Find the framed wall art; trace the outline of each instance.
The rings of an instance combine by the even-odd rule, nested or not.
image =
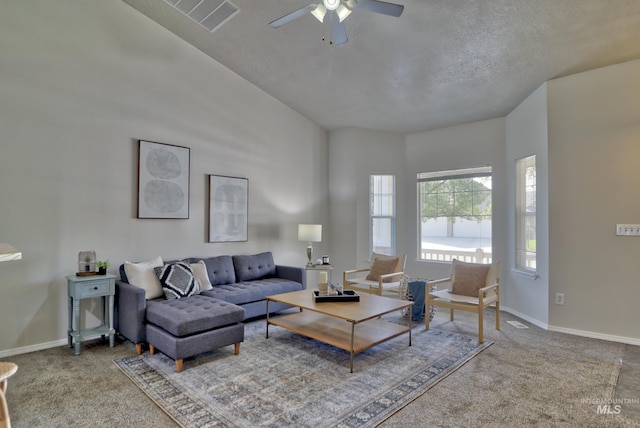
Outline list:
[[[209,242],[235,242],[248,240],[248,179],[214,175],[209,175]]]
[[[141,140],[139,144],[138,185],[138,203],[137,218],[189,219],[189,187],[190,165],[190,148]]]

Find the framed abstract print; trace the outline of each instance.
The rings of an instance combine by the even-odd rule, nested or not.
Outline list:
[[[248,179],[214,175],[209,175],[209,242],[235,242],[248,240]]]
[[[137,218],[189,219],[189,192],[190,160],[190,149],[185,147],[140,140],[139,145],[138,184],[138,201]]]

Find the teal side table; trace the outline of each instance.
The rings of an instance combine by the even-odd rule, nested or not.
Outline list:
[[[115,286],[115,276],[108,274],[106,275],[82,276],[68,276],[68,345],[71,349],[75,344],[75,355],[80,355],[81,351],[81,341],[85,338],[96,335],[104,336],[108,334],[110,347],[114,347],[114,342],[115,330],[113,326]],[[101,325],[97,327],[89,329],[81,329],[80,312],[80,304],[82,299],[91,298],[100,297],[101,303]],[[108,327],[106,321],[105,306],[108,297]]]

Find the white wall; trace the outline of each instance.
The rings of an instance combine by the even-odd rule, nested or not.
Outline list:
[[[297,241],[297,223],[328,223],[328,137],[324,130],[244,80],[122,2],[98,0],[3,1],[0,22],[0,242],[9,242],[24,252],[21,261],[0,264],[0,356],[64,343],[67,329],[66,276],[75,272],[78,251],[95,250],[99,259],[110,259],[112,273],[123,260],[143,260],[159,255],[166,258],[273,251],[277,263],[304,265],[306,244]],[[190,147],[191,151],[190,219],[186,220],[136,220],[137,138]],[[241,243],[207,243],[207,173],[249,178],[249,240]],[[95,322],[95,302],[82,311],[90,325]]]
[[[505,197],[506,179],[504,165],[505,142],[503,118],[490,120],[465,124],[406,136],[406,153],[405,158],[406,166],[404,174],[407,188],[405,193],[412,195],[407,201],[408,216],[406,226],[408,233],[407,239],[403,242],[404,250],[408,255],[407,272],[412,277],[436,279],[449,276],[451,263],[445,262],[418,261],[418,239],[416,180],[417,173],[491,165],[493,173],[492,189],[493,221],[492,231],[494,260],[504,260],[506,247],[504,223],[505,219]]]
[[[409,221],[411,212],[407,210],[407,199],[413,198],[414,193],[408,192],[404,178],[404,136],[400,135],[358,128],[348,128],[330,133],[330,163],[329,171],[331,216],[331,259],[334,266],[334,281],[340,279],[344,270],[368,266],[371,254],[369,247],[369,174],[396,174],[397,236],[398,247],[406,240],[405,231],[405,223]]]
[[[549,222],[548,189],[547,84],[543,84],[506,117],[506,164],[508,180],[507,193],[507,244],[508,252],[506,262],[505,278],[510,286],[501,288],[503,308],[546,329],[548,323],[549,293],[549,241],[548,226]],[[536,155],[536,177],[537,183],[536,208],[537,212],[536,219],[537,234],[536,249],[536,268],[538,277],[534,278],[514,271],[515,259],[515,160],[532,155]]]
[[[640,312],[637,307],[640,300],[640,237],[619,237],[615,235],[615,223],[640,223],[640,60],[569,76],[548,82],[549,176],[549,282],[550,300],[558,292],[565,293],[565,306],[550,304],[549,323],[552,328],[640,344]]]

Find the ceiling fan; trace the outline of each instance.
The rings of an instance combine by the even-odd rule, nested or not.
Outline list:
[[[312,4],[296,10],[276,20],[272,21],[269,25],[274,28],[278,28],[308,13],[310,13],[322,23],[328,22],[330,27],[333,38],[331,42],[337,45],[343,44],[348,41],[345,27],[343,23],[344,19],[351,14],[352,11],[360,9],[391,16],[398,17],[403,13],[404,5],[389,3],[377,0],[322,0],[322,3]]]

